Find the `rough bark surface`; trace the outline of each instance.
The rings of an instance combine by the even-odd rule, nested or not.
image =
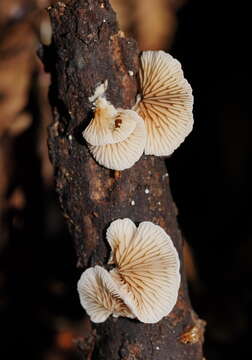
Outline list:
[[[109,223],[118,218],[130,217],[136,223],[146,220],[151,221],[162,226],[172,238],[181,257],[183,244],[176,220],[177,211],[172,198],[169,185],[169,179],[163,158],[144,156],[130,169],[119,173],[104,168],[98,165],[91,156],[81,134],[92,115],[92,105],[88,100],[99,83],[108,80],[107,98],[117,107],[129,108],[134,104],[137,91],[138,50],[134,40],[125,38],[118,28],[115,14],[111,8],[108,0],[71,0],[64,2],[58,2],[49,9],[53,27],[53,43],[43,58],[52,75],[52,83],[50,98],[53,109],[54,121],[49,130],[49,149],[56,176],[56,186],[63,213],[68,223],[70,232],[74,240],[78,259],[77,267],[84,268],[98,264],[106,264],[109,254],[109,249],[104,235]],[[158,324],[145,324],[125,318],[110,318],[104,323],[94,326],[91,338],[80,345],[83,359],[103,359],[116,360],[120,359],[169,360],[202,360],[203,323],[198,319],[191,307],[187,292],[182,265],[182,281],[178,301],[173,311]],[[132,70],[135,76],[130,76]]]

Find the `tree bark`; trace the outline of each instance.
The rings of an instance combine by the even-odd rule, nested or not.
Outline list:
[[[108,0],[68,0],[49,7],[53,28],[53,44],[44,52],[44,61],[52,76],[52,84],[50,92],[50,99],[53,110],[54,120],[49,129],[49,150],[56,177],[56,187],[63,213],[67,221],[71,235],[74,240],[78,259],[77,266],[83,269],[96,264],[105,265],[108,259],[109,248],[105,238],[105,230],[114,219],[128,217],[136,223],[148,220],[162,226],[171,237],[180,255],[182,280],[177,303],[172,312],[156,324],[145,324],[125,318],[110,318],[104,323],[97,325],[92,324],[93,329],[92,336],[80,345],[84,359],[105,359],[116,360],[121,359],[168,360],[202,360],[203,323],[192,310],[188,296],[183,268],[182,249],[182,240],[176,219],[177,211],[170,192],[169,179],[163,158],[144,156],[130,169],[120,172],[112,171],[99,166],[91,156],[83,139],[81,133],[92,117],[92,105],[88,100],[99,83],[108,80],[107,98],[115,107],[130,108],[135,102],[137,90],[138,50],[135,40],[126,38],[118,28],[115,15]]]

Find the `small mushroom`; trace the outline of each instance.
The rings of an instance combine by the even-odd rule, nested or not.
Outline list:
[[[107,168],[120,171],[132,167],[139,159],[143,153],[146,141],[146,130],[145,125],[143,120],[137,113],[130,110],[124,110],[125,113],[129,114],[130,111],[134,117],[136,126],[129,136],[124,140],[120,142],[103,145],[99,146],[95,146],[89,145],[90,152],[91,152],[97,162]]]
[[[136,230],[134,223],[129,219],[118,219],[111,224],[107,231],[107,238],[112,250],[110,262],[116,265],[110,273],[114,280],[119,285],[121,298],[134,315],[141,321],[145,323],[154,323],[170,313],[176,303],[180,284],[180,274],[179,270],[180,264],[177,252],[170,237],[161,227],[150,222],[142,222]]]
[[[120,316],[124,316],[134,318],[134,315],[130,312],[129,308],[125,305],[120,296],[120,292],[118,286],[113,279],[109,273],[103,268],[99,266],[94,266],[96,267],[89,268],[83,272],[77,286],[79,294],[81,304],[88,314],[93,322],[97,323],[104,322],[112,313],[114,317]]]
[[[135,111],[131,110],[117,109],[111,104],[103,97],[98,97],[95,102],[95,106],[96,108],[95,112],[94,117],[84,131],[83,136],[90,145],[97,146],[108,144],[114,144],[122,141],[128,138],[129,136],[134,130],[136,128],[137,120],[139,117]]]
[[[187,135],[191,132],[193,125],[193,116],[192,112],[193,104],[193,97],[191,87],[183,75],[180,63],[169,54],[162,51],[144,51],[141,56],[140,61],[139,81],[140,85],[140,92],[137,103],[134,108],[145,121],[147,132],[147,139],[145,149],[145,154],[149,155],[166,156],[170,155],[184,140]]]

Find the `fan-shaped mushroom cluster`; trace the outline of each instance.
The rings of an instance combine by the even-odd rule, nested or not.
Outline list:
[[[83,272],[78,283],[78,290],[81,303],[93,322],[104,322],[111,314],[116,317],[121,316],[132,318],[136,318],[142,322],[147,323],[155,323],[170,313],[176,303],[180,284],[179,260],[177,252],[170,237],[161,227],[150,222],[141,222],[138,229],[131,220],[127,219],[119,219],[112,222],[107,231],[107,239],[111,248],[111,256],[109,262],[115,266],[110,272],[99,266],[92,267]]]
[[[89,99],[95,106],[94,116],[90,123],[84,131],[83,135],[89,145],[89,149],[97,162],[108,168],[116,170],[122,170],[132,167],[145,151],[145,155],[169,156],[180,145],[191,131],[193,126],[193,117],[192,113],[193,103],[192,90],[188,82],[184,78],[180,63],[170,55],[162,51],[144,51],[140,58],[139,85],[139,92],[136,105],[131,110],[117,109],[107,101],[104,95],[107,86],[99,85],[94,96]]]

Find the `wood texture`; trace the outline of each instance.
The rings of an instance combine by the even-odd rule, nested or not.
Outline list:
[[[49,130],[49,149],[56,176],[56,187],[63,213],[67,221],[70,232],[74,240],[78,260],[77,267],[84,268],[98,264],[105,265],[109,255],[109,248],[105,238],[105,232],[109,224],[117,218],[130,217],[135,223],[147,220],[162,226],[172,238],[181,257],[182,251],[182,240],[176,219],[177,211],[172,199],[169,184],[169,179],[163,158],[143,156],[132,169],[121,172],[112,171],[99,166],[90,155],[81,134],[92,115],[92,105],[88,100],[99,83],[108,80],[107,98],[117,107],[129,108],[134,104],[137,91],[138,50],[135,41],[127,38],[119,31],[116,21],[116,17],[107,0],[71,0],[57,3],[48,9],[53,23],[53,45],[44,52],[44,61],[52,76],[52,86],[50,92],[50,99],[53,110],[54,120]],[[182,264],[182,282],[177,304],[171,314],[156,324],[143,324],[137,321],[124,318],[111,318],[104,323],[94,326],[91,338],[79,344],[84,359],[131,360],[135,359],[154,360],[202,360],[203,323],[198,319],[191,307],[187,292]]]

